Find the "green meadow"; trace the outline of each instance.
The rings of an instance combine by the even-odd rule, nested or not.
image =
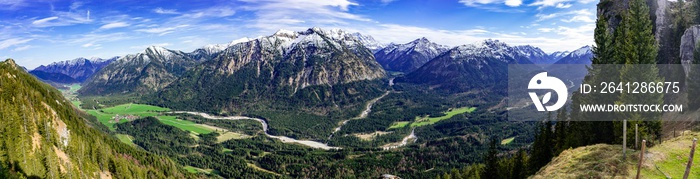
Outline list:
[[[471,113],[473,112],[478,108],[474,107],[461,107],[463,108],[449,109],[448,111],[444,112],[445,116],[433,117],[428,116],[420,117],[416,117],[416,119],[412,122],[405,121],[397,122],[396,122],[389,127],[389,129],[400,128],[402,128],[406,126],[410,123],[411,128],[412,127],[417,127],[427,125],[431,125],[442,120],[450,119],[451,118],[456,115],[466,113]]]
[[[512,137],[505,139],[501,141],[501,145],[505,145],[509,144],[514,141],[515,137]]]
[[[171,109],[148,105],[128,103],[130,104],[124,104],[112,107],[94,110],[87,110],[87,113],[96,116],[99,121],[105,125],[111,130],[115,130],[114,125],[117,123],[114,119],[115,116],[132,116],[136,118],[147,117],[151,116],[159,119],[162,123],[176,127],[188,131],[199,134],[205,134],[210,133],[215,130],[199,125],[193,122],[179,119],[175,116],[161,115],[162,112],[170,111]],[[127,120],[119,120],[119,123],[127,122]]]

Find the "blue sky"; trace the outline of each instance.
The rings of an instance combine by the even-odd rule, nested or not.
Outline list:
[[[272,34],[280,29],[301,31],[310,27],[337,28],[372,36],[380,42],[406,43],[417,38],[424,37],[441,44],[453,46],[472,43],[486,39],[497,39],[513,45],[528,44],[542,48],[546,52],[573,50],[585,45],[593,44],[593,32],[597,1],[591,0],[576,1],[572,0],[263,0],[153,1],[144,2],[123,0],[101,1],[20,0],[0,0],[0,59],[13,58],[21,65],[31,69],[43,64],[83,57],[97,57],[106,58],[141,52],[148,46],[155,45],[188,52],[208,44],[221,44],[245,37],[253,38]]]

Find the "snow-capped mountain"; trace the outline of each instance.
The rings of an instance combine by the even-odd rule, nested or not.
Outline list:
[[[50,81],[52,81],[51,76],[61,77],[55,79],[60,81],[53,81],[58,83],[69,82],[82,82],[86,80],[101,69],[114,61],[120,57],[116,57],[105,59],[97,58],[95,57],[88,59],[82,57],[71,60],[56,62],[50,64],[46,66],[42,65],[29,72],[34,72],[31,74],[43,74],[40,79]],[[58,75],[50,75],[53,74],[62,74],[67,76],[73,79],[72,81],[64,76]]]
[[[171,50],[163,47],[155,46],[150,46],[140,53],[127,55],[118,59],[98,72],[89,80],[84,85],[78,92],[84,95],[102,95],[119,93],[138,92],[152,92],[163,88],[172,82],[186,71],[205,60],[191,58],[191,54],[176,50]]]
[[[424,37],[405,44],[392,44],[376,52],[374,55],[376,59],[386,71],[396,71],[408,73],[417,69],[430,60],[449,49],[450,47],[431,42],[426,38]]]
[[[448,90],[454,92],[461,92],[476,88],[482,88],[487,87],[496,90],[502,90],[507,89],[507,78],[508,64],[533,64],[529,59],[529,53],[525,53],[524,48],[519,48],[511,46],[497,40],[488,39],[477,43],[458,46],[451,49],[441,54],[418,69],[406,75],[405,81],[409,82],[429,85],[434,88]]]
[[[569,55],[570,51],[555,51],[557,52],[552,52],[554,53],[549,54],[550,59],[553,60],[550,64],[555,62],[568,55]]]
[[[233,45],[240,43],[246,42],[252,40],[249,38],[245,37],[240,39],[234,40],[226,44],[212,44],[206,45],[203,47],[195,50],[189,53],[190,57],[199,61],[203,61],[210,60],[217,56],[220,52]]]
[[[593,54],[590,46],[584,46],[570,53],[553,64],[590,64],[592,63],[591,59],[593,56]]]
[[[375,40],[372,36],[367,35],[363,35],[359,33],[358,32],[350,34],[353,36],[361,42],[366,48],[370,49],[373,53],[386,47],[387,45],[384,44]]]
[[[517,51],[519,53],[524,56],[525,56],[532,62],[536,64],[550,64],[556,61],[552,60],[549,55],[544,52],[540,48],[529,45],[523,45],[521,46],[516,46],[514,47]]]
[[[162,105],[183,104],[213,109],[233,107],[243,105],[242,101],[252,100],[259,104],[272,101],[277,105],[289,101],[295,101],[294,105],[307,107],[320,106],[335,108],[342,107],[356,103],[376,93],[377,89],[386,85],[378,79],[387,77],[384,71],[374,58],[371,51],[354,35],[338,29],[325,30],[318,28],[312,28],[304,31],[298,31],[280,30],[269,36],[261,37],[233,45],[224,50],[215,59],[203,63],[190,70],[184,75],[157,94]]]

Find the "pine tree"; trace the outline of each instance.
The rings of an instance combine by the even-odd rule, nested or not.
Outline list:
[[[567,131],[568,123],[568,119],[567,112],[566,108],[563,108],[558,111],[557,120],[556,125],[555,123],[554,140],[554,144],[555,142],[554,149],[555,147],[554,155],[557,155],[569,147],[566,141],[566,136],[568,135]]]
[[[612,37],[608,31],[607,22],[604,16],[600,15],[596,21],[596,27],[594,33],[594,38],[596,45],[592,47],[592,52],[594,56],[592,60],[592,64],[609,64],[613,63],[613,56],[614,56],[612,44]]]
[[[497,141],[496,137],[492,137],[489,143],[489,149],[485,158],[485,162],[486,168],[484,169],[484,173],[481,178],[490,179],[497,179],[500,172],[498,169],[499,169],[499,163],[498,165],[499,160],[497,156],[498,152],[497,147]]]
[[[623,42],[617,45],[615,51],[625,60],[625,64],[620,71],[620,81],[624,83],[627,82],[660,82],[659,71],[655,65],[650,65],[656,63],[656,58],[658,49],[654,35],[652,32],[652,23],[649,17],[649,9],[643,0],[631,0],[629,10],[623,17],[623,22],[626,26],[620,26],[621,30],[625,32]],[[622,119],[630,121],[630,127],[638,123],[642,123],[642,136],[657,137],[660,133],[661,124],[658,120],[660,113],[646,113],[643,115],[640,113],[626,113],[619,116]],[[659,93],[641,93],[637,94],[627,93],[621,93],[617,102],[621,104],[661,104],[663,101],[663,94]],[[634,130],[628,130],[632,135],[628,134],[628,141],[633,143]]]
[[[525,153],[521,148],[516,154],[516,155],[513,160],[513,167],[511,173],[511,179],[521,179],[526,178],[525,171],[523,170],[525,167],[525,160],[526,158]]]
[[[542,123],[538,124],[537,131],[534,142],[532,146],[532,151],[530,160],[528,160],[529,172],[533,174],[537,172],[540,168],[546,165],[552,159],[553,155],[553,149],[552,132],[551,113],[550,113],[547,121],[543,121]]]

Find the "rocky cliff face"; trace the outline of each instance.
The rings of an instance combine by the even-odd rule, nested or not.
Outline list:
[[[444,45],[440,45],[432,42],[425,38],[421,38],[405,44],[392,44],[376,52],[374,55],[383,68],[389,71],[397,71],[407,73],[414,71],[441,53],[446,51],[450,48]]]
[[[696,25],[687,29],[684,33],[681,39],[680,54],[681,59],[681,63],[683,64],[686,75],[687,77],[689,70],[690,66],[693,62],[693,58],[694,54],[693,53],[696,46],[696,45],[700,39],[700,25]]]
[[[82,95],[109,95],[118,94],[145,93],[154,92],[165,87],[174,81],[188,70],[200,62],[191,58],[189,54],[179,51],[164,49],[166,48],[153,46],[147,48],[144,52],[136,54],[127,55],[115,61],[94,75],[78,92]]]
[[[418,69],[406,75],[405,79],[399,79],[398,81],[404,81],[414,83],[431,85],[431,88],[442,89],[452,92],[463,92],[472,89],[490,88],[496,90],[500,90],[507,89],[506,85],[507,79],[508,64],[533,64],[529,59],[527,53],[523,53],[517,48],[506,44],[497,40],[486,40],[482,42],[455,47],[441,54]]]
[[[277,103],[281,104],[285,101],[292,101],[309,102],[311,106],[322,103],[326,105],[343,106],[347,103],[356,103],[365,90],[378,90],[374,87],[356,85],[385,78],[386,74],[374,58],[370,49],[366,48],[357,36],[338,29],[324,30],[317,28],[312,28],[305,31],[296,32],[281,30],[270,36],[262,37],[228,47],[212,60],[205,62],[193,69],[159,93],[156,99],[164,105],[175,104],[182,104],[186,107],[207,106],[211,105],[210,109],[225,108],[235,105],[243,105],[253,99],[259,102],[277,98]]]

